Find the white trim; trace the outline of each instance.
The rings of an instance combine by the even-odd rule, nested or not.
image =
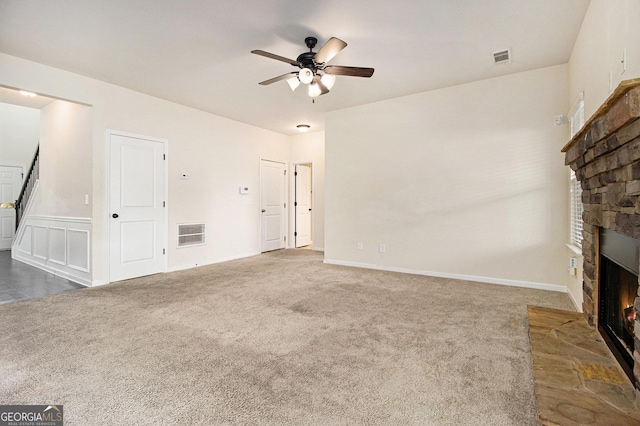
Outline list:
[[[572,244],[568,243],[570,244],[566,244],[566,247],[570,249],[572,251],[577,255],[579,256],[583,256],[581,248],[575,245],[576,244]]]
[[[582,306],[577,302],[572,292],[567,288],[567,293],[569,297],[577,312],[583,312]]]
[[[70,222],[75,223],[92,224],[92,218],[70,217],[46,216],[47,215],[29,215],[29,218],[36,220],[54,220],[57,222]]]
[[[50,273],[61,278],[83,285],[87,287],[92,287],[92,281],[87,278],[83,278],[75,275],[70,272],[63,271],[62,269],[56,268],[50,265],[43,265],[43,264],[24,257],[16,258],[15,259],[21,262]]]
[[[251,252],[239,255],[230,256],[228,257],[218,258],[214,260],[203,263],[196,264],[190,265],[182,265],[174,267],[169,268],[168,272],[173,272],[190,269],[198,267],[204,266],[221,263],[229,261],[236,260],[249,257],[258,256],[262,252],[258,251],[256,252]]]
[[[328,259],[324,259],[324,263],[328,264],[355,267],[393,272],[436,277],[478,282],[493,284],[536,289],[567,293],[567,287],[562,285],[503,279],[499,278],[475,276],[427,271],[407,268],[389,267],[378,265]]]

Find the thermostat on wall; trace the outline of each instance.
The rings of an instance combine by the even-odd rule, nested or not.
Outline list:
[[[249,193],[249,187],[241,186],[240,185],[239,192],[242,195],[248,195]]]

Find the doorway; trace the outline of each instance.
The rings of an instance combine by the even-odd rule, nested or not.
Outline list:
[[[148,137],[119,133],[110,131],[108,135],[110,154],[109,183],[109,258],[109,274],[111,282],[163,272],[166,270],[166,158],[166,141]]]
[[[15,233],[16,225],[16,217],[15,208],[10,207],[16,202],[20,192],[22,183],[23,170],[21,166],[0,166],[0,250],[10,250]]]
[[[286,203],[285,199],[286,189],[286,169],[284,163],[266,160],[261,160],[260,172],[261,210],[261,252],[270,251],[285,248],[286,241],[285,230],[285,219]]]
[[[313,198],[312,193],[312,164],[295,164],[294,181],[295,188],[294,215],[295,219],[294,230],[295,248],[306,247],[312,246],[312,202]]]

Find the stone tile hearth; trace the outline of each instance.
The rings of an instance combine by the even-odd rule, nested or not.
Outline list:
[[[588,324],[583,314],[547,308],[528,306],[529,329],[539,421],[543,425],[640,425],[640,408],[632,384],[605,344],[597,330]]]

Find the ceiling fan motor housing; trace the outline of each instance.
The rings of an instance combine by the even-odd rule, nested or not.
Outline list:
[[[301,68],[308,68],[315,71],[316,69],[316,65],[314,60],[316,53],[314,52],[306,52],[301,54],[297,57],[297,61],[301,63],[302,64]]]
[[[307,47],[311,50],[316,46],[317,42],[317,38],[309,36],[311,37],[305,37],[305,43]]]

